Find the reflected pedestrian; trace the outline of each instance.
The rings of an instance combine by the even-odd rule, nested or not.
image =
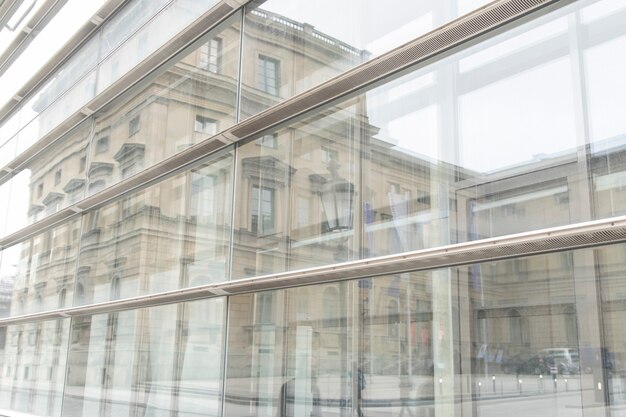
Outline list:
[[[366,386],[366,381],[363,373],[361,369],[362,368],[358,368],[357,373],[357,398],[356,409],[358,417],[364,417],[361,407],[362,399],[362,392]]]

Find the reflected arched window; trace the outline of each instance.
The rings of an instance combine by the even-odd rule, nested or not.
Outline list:
[[[84,286],[82,283],[78,283],[76,289],[76,295],[75,297],[77,306],[78,305],[84,305],[85,303],[85,291]]]
[[[111,296],[110,300],[116,300],[120,298],[121,294],[121,282],[120,277],[116,276],[112,279],[111,284],[111,290],[110,294]]]
[[[523,329],[523,320],[520,314],[517,310],[509,310],[510,330],[510,343],[517,345],[522,345],[524,340]]]
[[[337,289],[331,287],[325,289],[323,293],[323,322],[325,326],[338,326],[340,321],[339,314],[339,297]]]
[[[400,323],[399,314],[399,306],[397,300],[389,300],[387,307],[387,333],[389,337],[397,338],[399,335],[399,321]]]
[[[60,308],[61,308],[65,307],[67,292],[65,288],[64,288],[59,291],[57,307]]]
[[[565,322],[564,327],[566,333],[566,337],[568,345],[573,346],[578,345],[578,337],[577,320],[576,313],[575,309],[571,307],[567,307],[564,312],[565,316],[564,317]]]

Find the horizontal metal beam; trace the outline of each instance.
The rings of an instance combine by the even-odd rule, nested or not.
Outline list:
[[[437,269],[562,251],[594,247],[626,241],[626,215],[613,218],[582,223],[463,243],[331,265],[218,283],[119,300],[0,319],[0,326],[11,325],[29,322],[106,313],[223,296],[232,296],[253,292],[275,290],[301,286],[385,276],[394,274]]]

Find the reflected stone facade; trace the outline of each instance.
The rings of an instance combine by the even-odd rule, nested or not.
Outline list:
[[[621,216],[626,211],[626,128],[612,112],[596,113],[626,89],[622,82],[610,95],[598,79],[598,62],[626,69],[626,61],[616,57],[625,36],[626,7],[606,1],[576,1],[476,45],[324,105],[255,137],[246,138],[165,176],[149,179],[95,208],[41,230],[2,250],[0,286],[0,331],[0,413],[45,416],[482,416],[528,413],[551,416],[623,416],[626,402],[625,248],[623,243],[468,264],[389,275],[378,272],[356,280],[261,291],[252,278],[365,259],[403,253]],[[20,215],[33,225],[93,195],[103,195],[114,185],[132,184],[141,173],[259,113],[373,58],[376,53],[343,41],[309,23],[271,11],[249,5],[206,34],[192,48],[127,93],[95,113],[27,162],[27,167],[12,178],[11,196],[28,202]],[[211,296],[183,295],[191,288],[249,278],[250,289],[236,295]],[[128,309],[113,303],[180,290],[180,303]],[[95,306],[94,312],[57,319],[10,321],[26,314]],[[35,102],[41,133],[58,123],[42,110],[56,99],[43,95]],[[534,111],[526,101],[528,90],[555,113],[549,117]],[[520,131],[528,135],[521,147],[515,139]],[[117,59],[134,52],[125,46]],[[565,69],[562,79],[550,78]]]

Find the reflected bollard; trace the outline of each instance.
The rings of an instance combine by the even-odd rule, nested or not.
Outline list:
[[[564,379],[565,387],[565,391],[568,392],[568,379],[566,378]]]
[[[493,393],[496,394],[496,379],[495,375],[492,375],[492,381],[493,389]]]
[[[538,384],[538,392],[541,393],[543,392],[543,375],[541,374],[539,375]]]
[[[482,382],[479,381],[478,384],[478,397],[480,400],[481,394],[481,390]]]
[[[439,390],[441,396],[442,394],[442,378],[439,378]]]
[[[522,380],[520,379],[518,379],[518,384],[519,394],[521,395],[523,391],[522,386]]]

